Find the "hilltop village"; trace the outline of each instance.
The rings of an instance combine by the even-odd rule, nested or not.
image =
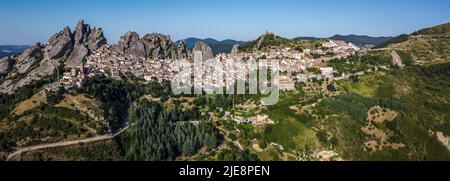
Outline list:
[[[326,66],[326,61],[336,58],[344,58],[361,50],[357,45],[339,40],[327,40],[322,42],[321,46],[316,49],[304,49],[300,51],[289,48],[271,49],[266,51],[256,50],[249,52],[241,52],[238,44],[234,47],[231,53],[221,53],[214,56],[213,58],[218,61],[223,62],[230,59],[235,60],[247,60],[251,59],[255,60],[264,59],[278,61],[278,68],[280,72],[279,83],[279,89],[288,91],[295,90],[295,81],[306,82],[311,79],[322,80],[344,79],[346,75],[337,75],[333,67]],[[68,71],[64,73],[60,83],[67,89],[75,86],[80,87],[86,78],[97,76],[103,76],[110,77],[114,79],[120,79],[122,75],[126,75],[130,74],[148,81],[156,80],[160,82],[166,80],[172,80],[177,73],[177,70],[171,70],[170,65],[172,62],[178,60],[170,59],[154,58],[144,57],[118,51],[109,45],[104,45],[93,51],[90,56],[86,57],[86,62],[77,67],[72,68]],[[223,82],[217,81],[221,77],[216,77],[210,72],[206,72],[200,77],[204,80],[213,80],[210,85],[201,85],[205,88],[221,87],[225,86]],[[246,80],[249,71],[249,67],[236,67],[236,75],[231,79],[225,81],[231,84],[240,79]],[[204,54],[208,55],[212,55],[211,48],[198,49]],[[198,42],[198,47],[207,46],[201,42]],[[222,69],[226,71],[224,66],[213,68],[217,69]]]
[[[37,43],[18,55],[0,58],[0,124],[0,160],[62,160],[66,159],[83,160],[305,160],[447,160],[449,145],[448,118],[449,69],[447,48],[449,23],[373,44],[374,40],[385,38],[351,35],[326,38],[302,37],[289,39],[267,32],[252,41],[244,42],[233,40],[216,41],[192,38],[173,42],[170,36],[157,33],[149,33],[142,36],[135,32],[126,32],[117,43],[108,43],[101,28],[93,27],[80,20],[73,31],[67,26],[52,36],[46,44]],[[194,94],[175,94],[171,83],[176,82],[181,75],[194,80]],[[244,94],[209,94],[209,90],[220,90],[235,85],[245,85]],[[275,94],[255,91],[254,82],[276,88]],[[272,76],[258,76],[259,80],[251,79],[253,75],[261,73],[260,65],[265,65]],[[276,94],[276,104],[266,104],[263,100]],[[176,66],[185,62],[192,71],[185,71]],[[195,63],[200,57],[203,61],[198,67]],[[204,92],[195,93],[197,87],[201,87]],[[273,84],[268,80],[278,80]]]

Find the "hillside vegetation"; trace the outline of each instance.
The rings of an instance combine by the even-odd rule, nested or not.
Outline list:
[[[321,46],[321,41],[323,40],[309,39],[300,39],[302,38],[294,39],[287,39],[269,32],[266,32],[266,33],[257,38],[256,40],[248,42],[240,46],[240,50],[245,52],[258,51],[267,51],[273,49],[277,49],[290,48],[299,51],[303,51],[303,49],[315,49]]]
[[[450,49],[450,22],[445,24],[420,30],[408,36],[404,35],[399,36],[395,38],[376,48],[385,48],[385,49],[402,51],[412,57],[413,62],[417,64],[430,63],[441,62],[445,62],[449,61]]]

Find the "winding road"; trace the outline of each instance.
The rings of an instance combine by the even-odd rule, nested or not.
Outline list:
[[[89,138],[79,140],[69,141],[59,142],[55,143],[45,144],[33,146],[22,148],[20,148],[7,156],[7,160],[10,160],[16,156],[27,152],[49,148],[61,147],[73,145],[82,144],[88,143],[101,141],[111,139],[121,134],[126,130],[129,128],[128,123],[126,126],[115,133],[110,135],[105,135]]]

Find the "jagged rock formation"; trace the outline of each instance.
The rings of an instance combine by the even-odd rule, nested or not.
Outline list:
[[[116,50],[127,54],[130,54],[142,57],[155,58],[153,59],[161,58],[159,59],[170,58],[177,58],[179,53],[177,48],[169,38],[171,37],[160,34],[154,33],[150,34],[146,34],[144,37],[140,38],[138,33],[134,32],[129,32],[120,38],[118,43],[115,47]]]
[[[18,73],[24,73],[28,71],[32,66],[34,64],[39,63],[37,62],[43,59],[43,48],[40,43],[37,43],[37,44],[31,47],[26,50],[17,58],[17,62],[15,66],[15,70],[16,69]]]
[[[1,69],[6,71],[1,73],[6,76],[4,80],[0,85],[0,93],[13,93],[17,89],[21,87],[30,83],[35,80],[40,80],[35,77],[29,76],[28,75],[21,79],[15,80],[19,75],[25,74],[29,72],[39,66],[42,61],[44,48],[38,43],[31,47],[26,50],[19,56],[15,58],[15,61],[8,58],[8,61],[6,69]],[[4,62],[1,63],[4,65]],[[47,68],[49,67],[44,67]],[[44,70],[47,71],[49,70]]]
[[[10,57],[3,57],[5,58],[1,58],[0,61],[0,75],[4,75],[4,74],[8,73],[12,65],[12,61],[8,58]]]
[[[80,45],[76,45],[68,58],[68,59],[66,63],[67,67],[76,67],[80,65],[85,57],[90,53],[89,49],[84,46],[86,45],[81,44]]]
[[[45,48],[45,56],[44,58],[48,60],[56,59],[60,58],[64,56],[68,56],[71,52],[73,48],[73,40],[71,31],[69,27],[65,27],[63,30],[58,33],[54,35],[48,40],[48,44]]]
[[[194,52],[197,51],[201,51],[202,53],[202,55],[203,61],[207,60],[212,59],[214,58],[212,50],[207,44],[201,41],[198,41],[195,45],[192,51]]]
[[[107,44],[107,41],[103,34],[103,32],[101,28],[95,28],[97,27],[91,28],[89,24],[84,24],[84,20],[80,20],[77,25],[74,34],[74,40],[75,46],[80,45],[86,45],[86,47],[90,50],[95,50],[97,49],[103,45]]]
[[[85,57],[89,55],[89,53],[96,50],[103,45],[107,44],[107,41],[103,34],[102,28],[91,28],[89,24],[85,24],[83,20],[80,20],[77,25],[75,31],[73,35],[73,48],[69,57],[66,64],[69,67],[76,67],[80,65]]]
[[[135,32],[129,32],[120,38],[120,39],[117,45],[115,46],[116,50],[121,52],[130,54],[142,57],[145,57],[147,53],[146,52],[145,45],[140,41],[139,34]]]
[[[175,58],[176,52],[176,48],[172,42],[171,41],[169,36],[161,35],[163,34],[151,33],[153,34],[148,34],[143,37],[142,40],[146,48],[147,53],[147,57],[156,58]]]
[[[66,68],[77,67],[82,63],[83,59],[89,55],[93,51],[97,49],[101,46],[107,44],[106,38],[103,35],[102,29],[98,28],[92,28],[81,20],[77,24],[75,31],[72,33],[69,27],[66,27],[61,31],[52,36],[48,41],[48,45],[44,46],[40,45],[39,43],[23,52],[21,55],[16,58],[15,63],[10,69],[6,69],[8,74],[0,85],[0,92],[12,94],[17,89],[25,85],[31,84],[32,82],[52,75],[61,62],[65,63]]]
[[[185,41],[180,41],[179,45],[178,43],[177,52],[177,59],[187,59],[189,58],[189,54]]]
[[[240,52],[239,47],[240,49],[240,45],[239,44],[235,44],[232,49],[231,51],[231,55],[235,55],[234,56],[239,54]]]

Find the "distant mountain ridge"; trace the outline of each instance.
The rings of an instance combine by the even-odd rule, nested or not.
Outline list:
[[[0,45],[0,58],[7,56],[20,54],[21,53],[25,50],[31,46],[25,45]]]
[[[186,44],[186,48],[189,49],[193,49],[195,45],[198,41],[201,41],[205,43],[209,46],[210,46],[212,50],[214,55],[216,55],[220,53],[230,53],[234,45],[237,44],[241,45],[245,43],[244,41],[239,41],[230,39],[222,40],[224,41],[219,41],[215,39],[211,38],[201,39],[193,37],[191,37],[184,39],[184,40]],[[175,42],[175,44],[179,44],[182,40],[178,40],[180,41]]]
[[[376,46],[381,44],[392,39],[393,38],[395,38],[391,36],[385,37],[372,37],[364,35],[356,35],[350,34],[352,35],[334,35],[328,39],[341,40],[348,42],[354,43],[354,44],[362,46],[363,45],[374,45]]]
[[[408,40],[409,36],[410,35],[405,34],[401,34],[401,35],[395,37],[381,44],[375,46],[374,49],[381,48],[385,48],[389,45],[391,44],[400,43]]]
[[[348,42],[350,42],[359,46],[372,45],[377,46],[382,44],[394,38],[395,37],[390,36],[384,37],[373,37],[365,35],[357,35],[352,34],[348,35],[335,35],[331,37],[327,38],[309,37],[299,37],[292,39],[295,40],[318,40],[325,39],[342,40]]]

